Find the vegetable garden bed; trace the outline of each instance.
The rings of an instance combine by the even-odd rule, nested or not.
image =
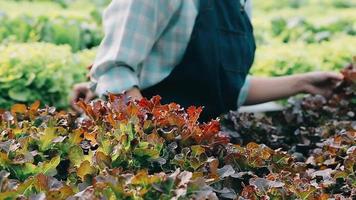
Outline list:
[[[356,94],[356,73],[355,64],[344,70],[346,79],[334,92],[334,96],[328,99],[318,96],[307,96],[290,100],[288,108],[281,112],[269,113],[263,116],[244,113],[231,112],[219,120],[204,124],[197,123],[201,108],[191,107],[184,110],[175,104],[161,105],[158,97],[137,102],[126,102],[119,96],[111,95],[109,101],[96,101],[89,104],[79,103],[86,113],[86,119],[69,112],[59,111],[68,107],[68,95],[73,84],[87,79],[85,66],[92,64],[97,49],[86,49],[97,46],[103,36],[101,29],[101,12],[109,0],[15,0],[2,0],[0,4],[0,73],[0,109],[0,135],[0,199],[205,199],[356,199]],[[318,70],[340,70],[356,52],[355,45],[355,4],[348,0],[293,0],[271,1],[255,0],[253,20],[257,42],[259,47],[251,74],[265,76],[280,76]],[[29,107],[17,103],[29,104],[37,99],[41,99]],[[40,104],[50,105],[41,108]]]
[[[353,64],[344,70],[345,80],[335,91],[331,99],[315,96],[308,96],[293,103],[284,112],[271,117],[257,118],[250,114],[241,114],[231,113],[221,120],[222,132],[218,119],[202,124],[197,121],[202,108],[190,107],[185,110],[175,103],[161,106],[159,97],[133,102],[126,102],[122,96],[110,95],[108,101],[97,100],[89,104],[82,102],[77,103],[85,111],[87,118],[78,118],[70,113],[59,111],[52,107],[40,108],[40,103],[36,102],[29,107],[19,104],[13,105],[11,111],[0,111],[0,199],[173,199],[330,199],[354,199],[356,194],[356,126],[355,117],[356,70]]]

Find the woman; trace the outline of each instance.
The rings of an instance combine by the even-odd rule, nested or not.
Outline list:
[[[343,79],[341,74],[329,72],[318,72],[274,78],[264,78],[246,77],[253,63],[256,46],[253,34],[253,29],[248,16],[250,12],[246,8],[251,2],[242,0],[151,0],[147,1],[137,0],[113,0],[104,14],[105,37],[102,42],[94,65],[91,71],[92,89],[97,95],[102,96],[108,92],[119,93],[126,91],[128,95],[135,99],[145,97],[149,98],[154,95],[160,95],[164,103],[176,102],[185,107],[192,105],[205,106],[202,116],[203,121],[214,118],[230,110],[236,110],[238,106],[259,103],[283,98],[303,92],[315,94],[328,95],[337,82]],[[95,94],[82,84],[75,86],[73,103],[83,94],[88,99]]]

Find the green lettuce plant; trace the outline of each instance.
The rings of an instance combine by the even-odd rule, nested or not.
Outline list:
[[[84,66],[78,65],[80,59],[76,60],[69,46],[56,46],[52,44],[42,43],[29,43],[25,44],[13,44],[2,46],[0,48],[0,108],[9,108],[13,104],[17,102],[26,103],[30,103],[39,100],[44,104],[57,106],[59,108],[64,108],[68,106],[68,98],[71,88],[74,83],[84,81],[87,71]]]

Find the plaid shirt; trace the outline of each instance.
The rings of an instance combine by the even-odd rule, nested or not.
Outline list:
[[[105,36],[101,44],[91,72],[92,89],[100,96],[108,92],[115,93],[120,93],[135,86],[144,89],[154,85],[161,81],[169,75],[173,69],[182,59],[189,42],[190,38],[199,9],[199,0],[113,0],[109,6],[105,11],[103,17],[103,21],[105,32]],[[236,103],[240,106],[245,102],[249,87],[249,78],[247,78],[245,84]],[[245,6],[250,15],[250,1],[248,0]]]

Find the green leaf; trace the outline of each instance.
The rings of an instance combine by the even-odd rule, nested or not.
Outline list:
[[[295,193],[298,195],[299,199],[300,198],[304,200],[306,200],[310,198],[310,194],[311,195],[317,190],[313,187],[309,188],[308,190]]]
[[[111,157],[108,156],[103,153],[104,152],[97,151],[95,155],[95,159],[96,163],[100,168],[101,169],[105,169],[106,167],[111,168],[111,162],[112,164]]]
[[[200,145],[195,145],[191,147],[193,155],[198,156],[199,156],[203,153],[205,153],[205,149]]]
[[[95,167],[91,166],[90,162],[86,160],[87,161],[82,162],[80,166],[77,170],[77,174],[82,180],[83,182],[84,180],[86,175],[92,175],[96,173],[97,171]]]
[[[9,168],[10,173],[16,177],[18,179],[22,181],[26,180],[29,177],[38,173],[39,173],[40,169],[35,165],[31,163],[26,163],[22,165],[14,165],[10,167]]]
[[[8,91],[8,93],[9,97],[14,100],[22,102],[30,101],[31,100],[33,95],[31,91],[31,90],[24,88],[13,88]]]
[[[56,132],[56,128],[49,127],[44,130],[43,135],[40,136],[39,143],[40,151],[45,151],[49,149],[53,145],[52,140],[56,138],[57,136]]]
[[[35,79],[36,78],[36,74],[34,73],[30,73],[25,84],[25,86],[28,86],[32,84],[32,83]]]
[[[79,167],[80,165],[83,161],[84,160],[84,156],[82,148],[78,146],[72,146],[69,151],[68,153],[68,157],[71,162],[74,166]]]
[[[60,161],[60,156],[56,156],[49,161],[44,162],[40,168],[40,172],[44,174],[45,175],[49,176],[53,176],[57,174],[56,167],[59,165]]]
[[[17,190],[12,191],[8,191],[6,192],[0,193],[0,200],[11,199],[15,199],[18,195],[25,194],[27,190],[29,190],[33,185],[35,181],[34,182],[34,178],[31,178],[27,180],[19,185],[16,189]]]
[[[151,159],[155,159],[159,158],[160,152],[154,149],[137,148],[133,152],[135,156],[142,157],[146,157]]]

